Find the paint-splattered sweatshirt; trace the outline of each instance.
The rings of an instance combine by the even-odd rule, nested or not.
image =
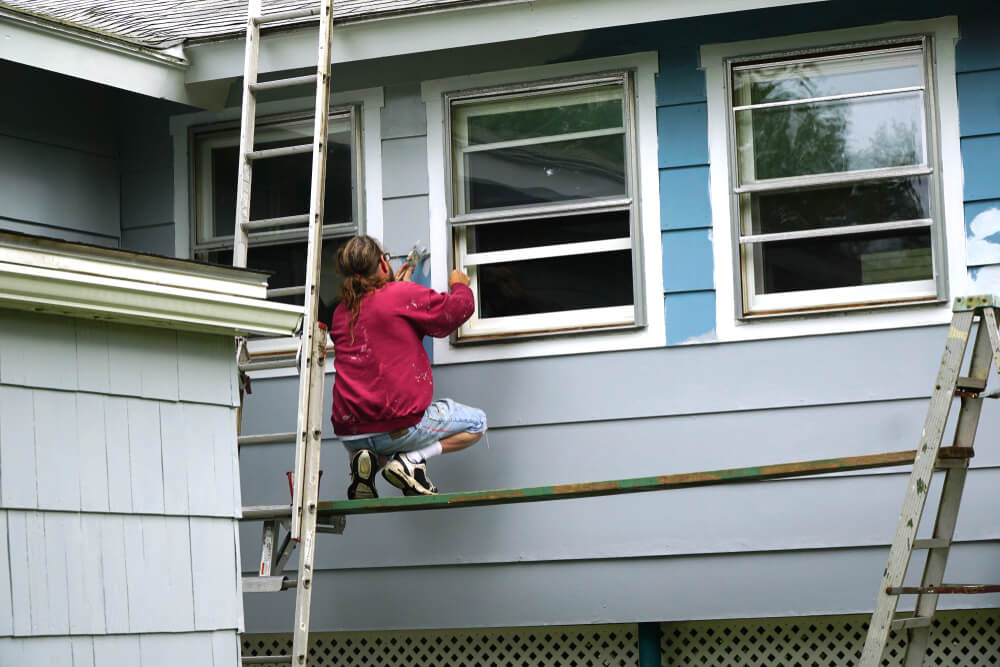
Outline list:
[[[457,330],[474,312],[473,292],[463,284],[452,285],[450,294],[440,293],[412,282],[391,282],[363,298],[359,315],[354,325],[353,340],[350,329],[351,312],[341,305],[334,311],[330,331],[334,346],[335,376],[333,394],[332,421],[336,435],[353,435],[388,432],[409,427],[420,421],[433,396],[433,380],[430,362],[422,343],[423,336],[445,337]]]

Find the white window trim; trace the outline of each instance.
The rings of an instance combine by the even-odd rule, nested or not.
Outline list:
[[[962,174],[955,67],[955,44],[959,36],[956,16],[924,21],[902,22],[749,41],[701,46],[701,63],[706,75],[709,137],[710,176],[710,196],[713,224],[714,275],[716,292],[716,334],[719,341],[748,340],[945,324],[951,320],[951,309],[947,292],[939,304],[902,305],[870,310],[843,310],[777,318],[739,320],[736,316],[736,249],[733,242],[727,125],[728,105],[725,81],[725,59],[756,54],[814,48],[842,43],[895,38],[923,34],[933,35],[935,52],[933,78],[936,91],[942,198],[940,212],[944,235],[946,290],[952,295],[962,295],[968,288],[966,261]]]
[[[195,147],[192,140],[192,128],[202,125],[239,121],[241,110],[238,106],[219,111],[205,111],[171,117],[170,125],[174,151],[174,191],[175,251],[177,257],[191,258],[193,253],[195,209],[193,160]],[[358,105],[361,128],[360,146],[364,184],[364,213],[360,226],[363,233],[379,238],[383,236],[382,197],[381,110],[384,105],[384,92],[380,87],[332,93],[329,106]],[[257,105],[257,116],[260,120],[270,116],[299,112],[313,113],[315,98],[311,96],[261,103]],[[294,338],[275,338],[252,341],[251,352],[255,354],[276,354],[293,353],[298,349]],[[296,369],[281,369],[274,371],[263,371],[258,375],[262,377],[293,375]],[[328,360],[328,372],[332,367],[332,361]]]
[[[447,221],[446,181],[449,177],[445,158],[450,137],[445,136],[445,93],[493,86],[572,77],[615,70],[634,69],[635,118],[637,151],[634,195],[637,199],[638,228],[642,236],[642,278],[644,282],[646,327],[627,330],[562,334],[550,337],[455,346],[447,339],[434,339],[434,362],[440,364],[585,353],[665,346],[665,335],[659,209],[658,161],[655,92],[655,76],[658,71],[658,53],[644,52],[629,55],[425,81],[422,85],[422,95],[427,111],[427,127],[430,227],[430,246],[432,254],[431,285],[440,292],[447,289],[447,256],[452,252]]]

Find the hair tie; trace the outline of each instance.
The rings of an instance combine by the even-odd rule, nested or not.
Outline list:
[[[354,276],[356,278],[361,278],[361,275],[359,273],[355,273]]]

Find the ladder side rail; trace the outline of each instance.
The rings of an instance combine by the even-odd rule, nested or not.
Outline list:
[[[244,224],[249,220],[252,176],[252,162],[247,156],[254,148],[254,141],[256,117],[256,98],[250,86],[257,84],[259,54],[260,28],[255,20],[261,13],[261,0],[249,0],[246,33],[240,142],[238,156],[237,204],[235,214],[233,260],[233,267],[246,267],[248,244],[248,236]]]
[[[998,327],[998,313],[999,309],[988,307],[983,309],[981,319],[981,326],[985,326],[990,339],[993,351],[993,356],[995,361],[998,374],[1000,374],[1000,327]]]
[[[296,443],[293,483],[291,534],[293,539],[301,539],[301,515],[303,496],[304,465],[309,416],[306,412],[310,403],[308,392],[312,390],[312,374],[317,371],[321,376],[320,389],[322,393],[322,375],[326,369],[321,365],[317,370],[313,358],[317,355],[315,339],[318,335],[325,350],[325,331],[315,327],[318,311],[318,288],[322,250],[322,228],[324,211],[331,65],[331,42],[333,22],[333,0],[322,0],[319,26],[316,94],[314,128],[314,147],[311,178],[309,224],[302,333]]]
[[[272,565],[276,556],[278,525],[278,520],[274,519],[263,522],[261,544],[261,557],[258,572],[258,577],[270,577],[272,574]]]
[[[899,597],[887,593],[888,588],[901,586],[911,557],[911,546],[915,539],[925,505],[928,491],[968,342],[974,315],[972,311],[954,313],[922,433],[903,506],[880,586],[859,665],[863,667],[875,667],[879,664],[890,632],[892,620]]]
[[[965,466],[947,469],[941,493],[932,539],[946,539],[949,546],[931,549],[927,553],[920,586],[938,586],[942,584],[953,539],[968,469],[968,459],[964,459]],[[980,420],[983,397],[962,395],[953,442],[954,447],[969,448],[973,447]],[[993,359],[993,353],[987,320],[981,316],[973,347],[968,377],[985,381],[988,377]],[[908,629],[908,640],[905,647],[903,663],[904,667],[919,667],[923,662],[930,636],[930,626]],[[920,593],[916,600],[914,617],[931,617],[935,614],[939,595],[931,593]]]
[[[322,437],[323,379],[325,341],[322,336],[323,330],[314,323],[316,347],[310,356],[314,365],[309,397],[309,441],[304,462],[303,507],[301,522],[301,534],[295,610],[295,623],[293,629],[293,664],[304,666],[307,662],[312,588],[317,530],[319,479]]]

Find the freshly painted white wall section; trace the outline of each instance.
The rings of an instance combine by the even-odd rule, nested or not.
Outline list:
[[[612,12],[605,0],[547,0],[542,2],[482,7],[440,14],[428,14],[338,26],[334,32],[332,58],[334,63],[347,62],[544,36],[578,31],[772,7],[823,2],[828,0],[719,0],[707,2],[698,0],[635,0],[616,2]],[[241,76],[243,64],[243,42],[233,41],[192,45],[186,49],[193,65],[187,72],[188,84],[232,78]],[[315,58],[315,30],[305,29],[271,37],[262,43],[260,71],[273,71],[311,66]]]
[[[713,224],[717,338],[721,341],[772,338],[918,326],[951,322],[950,300],[937,304],[868,311],[820,313],[776,319],[741,321],[735,317],[736,283],[730,200],[730,165],[727,130],[728,104],[726,93],[724,59],[731,57],[816,47],[826,45],[922,34],[933,34],[936,62],[933,75],[936,86],[942,194],[941,223],[944,227],[948,294],[955,296],[966,294],[970,288],[967,270],[958,110],[955,70],[955,45],[958,38],[958,20],[954,17],[928,21],[911,21],[742,42],[701,46],[701,62],[706,74],[708,105],[708,130],[710,165],[710,192]]]
[[[553,338],[478,345],[459,348],[446,339],[434,339],[434,362],[440,364],[486,360],[654,347],[663,345],[665,339],[659,215],[659,193],[656,146],[655,76],[658,70],[657,53],[650,52],[622,56],[434,80],[422,83],[422,93],[427,111],[427,163],[429,194],[431,247],[432,256],[439,258],[431,266],[431,286],[440,291],[447,291],[447,263],[439,259],[451,255],[447,220],[446,183],[448,167],[445,160],[446,150],[444,94],[448,92],[627,69],[635,70],[636,172],[634,176],[641,238],[641,278],[644,282],[646,325],[640,329],[603,333],[569,334]]]

